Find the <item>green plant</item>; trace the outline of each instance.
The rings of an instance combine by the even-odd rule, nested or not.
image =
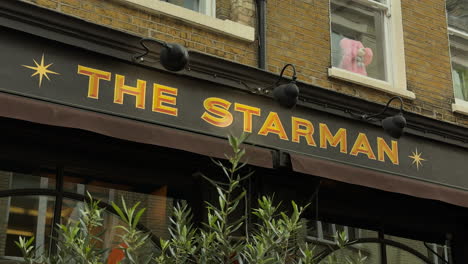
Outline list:
[[[170,239],[159,240],[159,249],[149,251],[150,235],[138,229],[138,224],[146,209],[138,209],[139,202],[129,208],[123,199],[120,207],[113,203],[112,207],[125,225],[114,227],[122,231],[121,239],[124,243],[120,248],[124,253],[125,257],[120,264],[146,264],[150,263],[163,264],[239,264],[243,263],[256,264],[313,264],[317,261],[313,245],[306,243],[301,234],[305,222],[300,218],[307,206],[301,207],[291,201],[291,214],[279,210],[280,205],[275,205],[271,197],[263,196],[258,201],[259,207],[252,210],[252,215],[258,221],[251,227],[245,222],[248,218],[247,212],[239,214],[240,206],[246,198],[246,192],[241,183],[253,174],[253,172],[241,173],[246,163],[241,161],[246,152],[241,146],[247,136],[245,134],[238,138],[229,135],[229,142],[234,154],[227,157],[227,165],[220,161],[212,160],[223,172],[224,180],[220,181],[202,176],[216,188],[218,196],[217,203],[206,202],[207,221],[197,228],[192,222],[191,209],[184,203],[177,204],[174,208],[169,229]],[[72,264],[76,263],[97,264],[106,263],[108,249],[100,248],[103,226],[102,210],[99,206],[99,202],[89,196],[89,200],[80,211],[79,221],[70,221],[65,225],[58,225],[59,238],[57,238],[58,252],[53,258],[44,254],[36,256],[32,238],[28,240],[21,238],[16,244],[21,249],[25,262],[29,264]],[[366,259],[359,254],[355,259],[349,256],[339,257],[334,253],[321,263],[338,264],[343,259],[348,264],[362,264]],[[344,233],[337,234],[338,247],[344,247],[348,242]]]
[[[216,181],[205,176],[203,177],[214,186],[218,194],[217,204],[207,203],[207,222],[203,224],[203,228],[194,228],[190,220],[190,209],[186,206],[177,205],[171,224],[171,240],[161,240],[161,253],[156,259],[157,263],[168,263],[181,264],[189,263],[212,264],[251,263],[266,264],[270,263],[274,264],[287,263],[314,264],[313,246],[298,242],[298,231],[302,228],[301,215],[305,208],[297,206],[293,201],[291,217],[283,212],[278,212],[278,206],[274,205],[272,198],[263,197],[258,201],[259,209],[254,209],[253,213],[260,222],[251,230],[246,229],[243,237],[239,237],[239,232],[243,226],[247,226],[245,222],[247,215],[236,217],[232,216],[245,197],[246,192],[241,186],[241,182],[251,176],[253,171],[243,175],[239,172],[247,164],[241,161],[246,151],[240,147],[246,138],[245,134],[238,138],[229,135],[229,143],[233,150],[233,155],[227,156],[228,166],[219,161],[212,161],[220,167],[225,177],[225,182]]]

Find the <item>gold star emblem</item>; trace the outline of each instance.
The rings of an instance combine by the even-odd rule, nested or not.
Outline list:
[[[417,170],[419,170],[419,166],[423,167],[422,162],[423,161],[427,161],[421,157],[422,153],[423,152],[419,153],[417,149],[417,147],[415,151],[416,152],[412,152],[412,156],[407,156],[412,159],[414,159],[413,160],[412,164],[416,164]]]
[[[42,54],[41,63],[39,64],[33,59],[34,62],[36,66],[21,65],[24,67],[35,70],[35,72],[30,76],[32,77],[36,75],[39,75],[39,87],[41,87],[42,80],[44,76],[50,81],[48,74],[55,74],[59,75],[59,73],[54,72],[48,69],[53,63],[47,64],[49,65],[44,65],[44,54]]]

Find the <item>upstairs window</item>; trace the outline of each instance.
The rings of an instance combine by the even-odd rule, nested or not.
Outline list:
[[[450,46],[450,50],[452,66],[452,74],[454,94],[456,99],[456,103],[463,105],[464,104],[468,104],[468,6],[466,0],[447,0],[446,2],[448,22],[448,27]]]
[[[215,16],[215,0],[162,0],[162,1],[177,5],[206,15],[212,16]]]
[[[330,76],[393,93],[409,98],[414,98],[414,94],[406,90],[406,82],[400,0],[331,0],[330,6],[331,18],[331,67],[329,71]]]
[[[387,4],[381,4],[373,6],[362,4],[352,1],[341,1],[337,0],[332,2],[331,7],[332,17],[332,66],[365,76],[385,81],[389,78],[385,66],[387,58],[385,48],[386,39],[385,32],[385,26],[386,14],[389,13]]]

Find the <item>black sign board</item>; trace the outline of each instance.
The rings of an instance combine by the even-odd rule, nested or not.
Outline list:
[[[0,43],[0,91],[7,92],[69,106],[199,133],[225,137],[229,133],[239,134],[243,131],[251,133],[248,141],[252,144],[304,154],[393,174],[397,177],[402,176],[468,190],[468,152],[464,149],[406,134],[398,141],[384,134],[380,128],[363,122],[301,107],[290,109],[283,108],[270,99],[220,85],[176,74],[159,71],[22,33],[1,29],[0,33],[3,37]]]

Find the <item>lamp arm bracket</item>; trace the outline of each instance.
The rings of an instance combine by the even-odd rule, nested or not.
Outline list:
[[[374,114],[370,114],[372,115],[365,114],[361,116],[362,119],[369,120],[369,119],[377,117],[385,113],[388,109],[390,104],[393,100],[398,99],[400,102],[400,107],[399,112],[402,113],[403,111],[403,102],[402,98],[398,96],[395,96],[390,99],[389,100],[384,108],[381,112]]]
[[[157,40],[156,39],[146,38],[142,38],[139,42],[142,47],[143,47],[145,51],[144,52],[140,54],[136,54],[133,56],[133,60],[138,62],[142,62],[144,59],[144,58],[150,51],[145,42],[153,42],[159,44],[164,47],[168,47],[168,45],[166,42]]]
[[[283,76],[283,74],[284,72],[287,67],[292,67],[293,71],[292,81],[293,79],[293,81],[297,81],[295,80],[297,79],[295,66],[292,64],[286,64],[282,69],[279,77],[275,84],[277,86],[281,80]]]

